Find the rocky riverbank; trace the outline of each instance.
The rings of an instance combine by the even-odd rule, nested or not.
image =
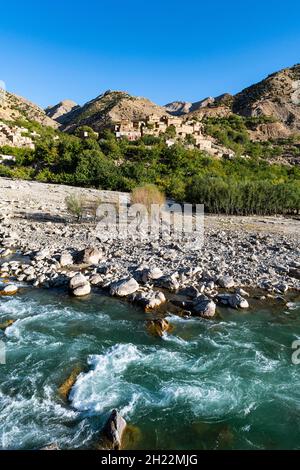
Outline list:
[[[117,193],[30,182],[16,181],[0,178],[0,278],[9,280],[9,285],[18,281],[28,283],[40,288],[63,287],[73,295],[87,296],[95,289],[103,289],[110,295],[122,297],[139,304],[148,311],[158,309],[169,301],[184,313],[209,317],[215,316],[218,304],[243,309],[250,307],[254,296],[266,301],[276,299],[288,303],[289,293],[300,291],[300,273],[299,220],[270,217],[228,217],[206,216],[204,246],[200,249],[191,248],[190,239],[175,241],[171,238],[151,241],[139,241],[130,239],[101,241],[97,236],[94,220],[87,220],[80,224],[72,221],[66,211],[64,200],[69,193],[80,193],[93,198],[115,202],[118,197]],[[1,292],[7,295],[15,290],[9,287],[10,292]],[[16,251],[23,256],[15,257]]]

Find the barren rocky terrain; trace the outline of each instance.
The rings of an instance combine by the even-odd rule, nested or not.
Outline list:
[[[55,287],[68,286],[75,295],[88,295],[94,287],[107,289],[112,294],[141,303],[146,309],[160,307],[168,297],[176,296],[174,303],[184,311],[208,317],[214,315],[218,303],[235,308],[247,308],[252,305],[249,296],[264,301],[278,301],[289,302],[290,293],[300,291],[300,260],[299,229],[300,221],[295,218],[271,217],[230,217],[205,215],[205,234],[203,247],[199,248],[188,239],[177,240],[171,239],[138,241],[129,238],[124,240],[100,240],[94,219],[86,220],[77,224],[67,212],[65,205],[65,196],[72,193],[83,194],[89,199],[116,202],[120,194],[125,200],[130,197],[124,194],[23,181],[14,181],[0,177],[0,197],[1,221],[0,236],[1,276],[32,284],[37,287]],[[16,249],[27,256],[26,261],[10,257]]]

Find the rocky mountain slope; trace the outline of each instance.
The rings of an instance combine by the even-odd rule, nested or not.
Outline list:
[[[16,95],[12,93],[6,92],[2,99],[0,101],[0,120],[9,121],[15,121],[19,119],[24,119],[37,122],[45,126],[49,126],[54,128],[58,128],[58,123],[54,120],[47,116],[44,110],[38,106],[22,97]]]
[[[300,65],[296,65],[290,68],[287,68],[268,76],[266,79],[243,90],[234,97],[233,106],[233,112],[244,116],[271,116],[286,126],[290,130],[295,132],[300,131]]]
[[[75,109],[64,116],[64,121],[63,130],[71,131],[79,126],[86,125],[91,126],[95,131],[99,131],[113,123],[122,120],[140,120],[152,114],[161,115],[166,114],[166,110],[145,98],[139,97],[134,97],[124,92],[118,91],[108,91],[90,101],[83,106]]]
[[[76,109],[81,108],[78,104],[71,100],[64,100],[53,106],[48,106],[45,110],[45,112],[47,116],[61,124],[63,124],[65,121],[68,114]]]
[[[214,114],[218,115],[218,112],[214,113],[214,111],[207,111],[210,110],[216,110],[220,107],[228,107],[228,110],[231,111],[233,96],[227,93],[216,97],[208,97],[202,100],[195,102],[175,101],[167,104],[163,107],[171,114],[177,116],[181,116],[193,113],[194,117],[199,110],[199,116],[207,114]]]

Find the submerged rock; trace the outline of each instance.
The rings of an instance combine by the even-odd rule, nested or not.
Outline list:
[[[63,383],[60,387],[59,386],[58,392],[61,398],[65,399],[63,400],[68,400],[70,392],[77,379],[77,378],[82,371],[82,369],[80,366],[76,366],[72,371],[70,375]]]
[[[129,278],[131,279],[126,279],[118,281],[115,282],[111,284],[110,289],[110,293],[111,295],[115,295],[121,297],[125,297],[135,292],[139,289],[139,285],[137,281],[133,278]]]
[[[113,410],[104,427],[101,433],[99,449],[106,450],[122,450],[123,439],[127,424],[124,418],[119,414],[117,410]]]
[[[168,321],[164,319],[154,319],[156,320],[151,320],[147,322],[147,329],[149,333],[155,336],[157,336],[162,337],[166,332],[171,331],[172,327]]]
[[[40,450],[45,451],[57,451],[61,450],[57,444],[55,443],[51,443],[53,444],[50,444],[40,449]]]
[[[15,322],[15,320],[8,320],[2,323],[0,323],[0,330],[4,330],[9,327],[13,325]]]

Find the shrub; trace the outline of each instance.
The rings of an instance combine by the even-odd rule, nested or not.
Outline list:
[[[145,184],[145,185],[137,187],[132,191],[131,196],[131,204],[141,204],[145,205],[150,214],[152,204],[157,204],[161,205],[165,203],[165,196],[158,187],[152,184]]]
[[[97,218],[97,211],[99,207],[102,203],[102,199],[99,197],[97,197],[93,199],[86,200],[84,204],[84,211],[88,214],[90,214],[93,218],[95,221]]]
[[[81,221],[84,213],[86,201],[84,197],[84,196],[77,194],[69,194],[65,199],[67,210],[71,215],[76,217],[78,222]]]

